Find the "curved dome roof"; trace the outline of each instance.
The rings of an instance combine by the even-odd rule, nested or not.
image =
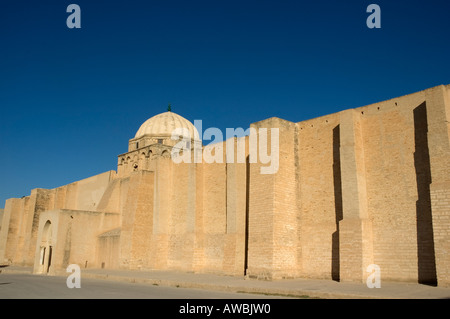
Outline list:
[[[165,136],[172,137],[172,132],[176,129],[181,129],[177,134],[181,135],[186,136],[188,131],[190,139],[199,140],[199,135],[197,130],[193,124],[190,121],[179,115],[170,111],[153,116],[149,119],[143,123],[137,132],[135,138],[141,137],[145,135],[151,135],[157,137],[161,137]]]

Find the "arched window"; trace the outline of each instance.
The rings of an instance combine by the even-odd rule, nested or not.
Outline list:
[[[164,150],[161,154],[162,157],[165,158],[170,158],[170,153],[166,150]]]
[[[40,269],[37,271],[40,273],[48,273],[51,265],[52,253],[53,244],[52,237],[52,225],[50,221],[51,220],[47,220],[42,230],[41,240],[40,245]]]

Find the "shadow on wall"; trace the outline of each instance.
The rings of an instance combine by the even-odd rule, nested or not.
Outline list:
[[[250,178],[250,163],[249,156],[247,156],[246,159],[246,203],[245,224],[245,231],[244,262],[244,276],[248,275],[247,274],[248,262],[248,246],[249,224],[249,200]]]
[[[414,122],[414,133],[415,145],[414,160],[418,197],[416,204],[417,234],[418,281],[418,283],[428,285],[437,286],[437,280],[432,219],[430,192],[431,174],[427,132],[428,132],[426,103],[424,102],[413,110]],[[341,178],[340,159],[340,128],[338,124],[333,130],[333,168],[336,230],[332,235],[332,256],[331,275],[333,281],[340,281],[339,223],[343,218]]]
[[[343,219],[342,196],[341,179],[340,156],[340,128],[338,124],[333,130],[333,176],[335,204],[335,211],[336,231],[332,235],[332,257],[331,274],[332,280],[336,281],[340,281],[340,264],[339,241],[339,221]]]
[[[417,233],[418,280],[419,283],[435,286],[437,285],[437,281],[433,232],[430,192],[431,176],[430,162],[427,131],[428,133],[426,101],[413,110],[414,118],[415,150],[414,155],[414,161],[416,176],[418,199],[416,203]]]

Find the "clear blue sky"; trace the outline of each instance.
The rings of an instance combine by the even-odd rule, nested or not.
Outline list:
[[[295,122],[408,94],[441,84],[450,84],[450,2],[446,0],[408,1],[351,0],[287,1],[264,0],[154,1],[36,0],[30,1],[3,1],[0,5],[0,148],[0,208],[7,198],[27,196],[33,188],[53,188],[116,168],[118,155],[127,151],[127,144],[144,121],[153,115],[166,111],[169,101],[173,111],[191,120],[203,120],[203,128],[249,127],[250,123],[276,116]],[[367,6],[376,2],[381,8],[381,29],[370,29],[366,26]],[[72,2],[81,7],[81,29],[70,29],[66,27],[67,7]]]

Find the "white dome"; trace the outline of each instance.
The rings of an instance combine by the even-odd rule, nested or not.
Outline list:
[[[182,135],[191,139],[199,140],[199,135],[197,130],[193,124],[188,120],[181,116],[175,113],[169,111],[154,116],[149,119],[143,123],[137,132],[135,138],[141,137],[145,135],[149,135],[157,137],[171,137],[174,130],[178,129],[177,135]]]

